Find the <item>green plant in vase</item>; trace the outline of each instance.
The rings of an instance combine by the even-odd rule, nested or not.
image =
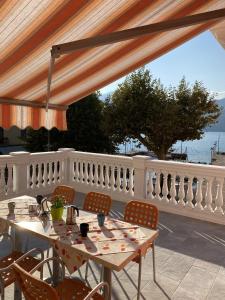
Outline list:
[[[63,196],[59,195],[55,196],[52,200],[52,204],[50,212],[51,212],[52,220],[61,220],[63,215],[64,205],[65,201]]]

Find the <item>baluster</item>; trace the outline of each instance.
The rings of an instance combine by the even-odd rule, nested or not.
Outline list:
[[[37,164],[37,172],[38,170],[37,179],[37,187],[40,188],[41,186],[41,164]]]
[[[66,173],[65,167],[65,163],[62,159],[62,161],[59,161],[59,180],[57,181],[62,182],[63,182],[65,178],[65,171]]]
[[[94,185],[94,176],[93,171],[94,165],[92,161],[90,164],[90,172],[89,177],[90,175],[90,181],[91,185]]]
[[[160,192],[161,194],[160,179],[160,172],[156,173],[155,189],[155,194],[156,194],[155,196],[156,200],[161,201]]]
[[[163,193],[162,200],[165,201],[167,203],[169,203],[168,194],[169,193],[168,190],[168,174],[169,173],[165,172],[163,174],[163,180],[162,195]]]
[[[51,185],[50,168],[51,170],[50,162],[48,162],[47,165],[47,184],[50,185]]]
[[[82,160],[80,163],[80,182],[83,183],[84,179],[84,163]]]
[[[222,210],[223,204],[223,189],[224,179],[222,178],[218,178],[220,179],[217,179],[218,184],[217,185],[217,189],[215,202],[216,206],[215,209],[215,213],[219,214],[220,215],[224,214],[223,213],[223,208]]]
[[[72,180],[73,182],[76,181],[76,162],[75,161],[71,161],[72,165]]]
[[[37,186],[37,177],[36,168],[36,164],[33,164],[33,188],[36,188]]]
[[[178,176],[180,177],[179,186],[179,193],[178,191],[179,200],[178,205],[183,207],[185,204],[184,200],[185,196],[184,184],[184,180],[185,176],[183,175]]]
[[[202,201],[203,197],[202,196],[202,188],[203,178],[199,178],[198,180],[197,178],[197,184],[196,197],[195,195],[196,199],[196,203],[195,208],[199,210],[203,210]]]
[[[212,212],[213,211],[212,206],[212,183],[213,179],[214,178],[210,177],[205,178],[207,179],[206,197],[205,198],[206,206],[203,208],[210,212]]]
[[[75,163],[75,181],[78,182],[79,182],[79,163],[77,160]]]
[[[53,166],[54,162],[50,162],[49,165],[49,185],[52,185],[54,181],[53,172]]]
[[[116,189],[119,191],[121,191],[121,186],[120,188],[121,183],[120,176],[121,169],[118,165],[117,167],[117,171],[116,184]]]
[[[86,162],[85,169],[85,183],[88,184],[89,184],[90,181],[89,178],[90,162]]]
[[[105,185],[107,189],[110,189],[109,182],[110,184],[109,173],[109,165],[106,165],[105,173],[106,171],[105,178]]]
[[[188,177],[188,186],[187,197],[187,201],[186,205],[191,208],[193,208],[194,207],[192,202],[193,198],[193,176],[189,176],[191,177]]]
[[[47,184],[47,163],[43,163],[43,169],[44,167],[43,176],[43,186],[45,186],[46,188]]]
[[[57,182],[57,169],[56,171],[57,167],[57,162],[53,162],[53,166],[52,164],[53,168],[53,183],[56,184]]]
[[[151,201],[152,200],[155,198],[153,194],[154,190],[153,181],[153,173],[152,171],[148,171],[148,175],[149,177],[147,183],[147,187],[148,197]]]
[[[170,194],[171,198],[170,200],[173,204],[177,205],[176,194],[176,174],[171,174],[171,181]]]
[[[123,167],[123,184],[122,188],[124,193],[128,192],[127,191],[127,180],[126,176],[127,172],[127,168]]]
[[[0,170],[0,200],[4,199],[5,193],[5,180],[4,171],[5,167],[1,167]]]
[[[110,176],[110,185],[112,192],[115,188],[114,183],[115,185],[114,171],[114,166],[110,166],[110,171],[111,169]]]
[[[132,197],[134,193],[133,189],[134,191],[134,170],[135,169],[131,168],[129,170],[129,192],[131,195]]]
[[[63,162],[62,161],[58,161],[57,164],[57,183],[60,183],[62,181],[63,167]]]
[[[100,185],[103,189],[104,187],[104,164],[100,164]]]
[[[94,164],[94,183],[97,187],[99,185],[98,182],[98,164]]]
[[[34,186],[34,165],[32,164],[30,165],[31,177],[30,175],[31,182],[31,186],[30,186],[33,190]]]
[[[7,195],[8,195],[12,192],[13,188],[12,178],[11,167],[10,165],[7,165],[8,174],[7,187]]]

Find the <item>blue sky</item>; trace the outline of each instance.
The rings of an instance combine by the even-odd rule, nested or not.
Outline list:
[[[217,99],[221,98],[225,98],[225,51],[210,32],[208,31],[201,34],[179,47],[150,63],[146,67],[151,70],[154,77],[159,78],[165,86],[176,85],[184,75],[189,83],[193,83],[195,80],[202,81],[204,85],[209,91],[218,92]],[[119,83],[125,79],[122,78],[100,90],[102,94],[108,94],[114,91]]]

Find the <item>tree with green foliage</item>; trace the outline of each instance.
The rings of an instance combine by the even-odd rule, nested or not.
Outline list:
[[[103,113],[104,103],[99,99],[100,93],[94,93],[81,100],[70,105],[67,111],[67,121],[69,138],[70,142],[69,146],[73,147],[77,150],[90,152],[103,153],[114,153],[116,149],[114,144],[110,136],[105,133],[104,122],[104,117]]]
[[[172,145],[179,140],[183,141],[187,140],[200,139],[206,126],[215,123],[220,113],[220,109],[213,98],[201,83],[196,81],[193,86],[189,86],[184,77],[176,88],[165,88],[160,81],[153,78],[149,71],[142,68],[128,76],[123,83],[119,85],[116,91],[107,100],[105,104],[105,126],[109,135],[113,137],[115,142],[119,144],[128,139],[133,139],[137,140],[147,148],[155,153],[159,159],[165,159],[168,152]]]
[[[50,150],[56,150],[63,147],[70,147],[80,151],[103,153],[115,153],[116,148],[111,138],[105,133],[104,126],[104,117],[103,113],[104,103],[99,98],[99,93],[94,93],[70,105],[67,111],[67,131],[60,131],[55,128],[51,129],[49,133]],[[28,129],[26,138],[25,139],[27,151],[35,152],[48,151],[48,132],[46,128],[41,128],[38,130]]]
[[[25,146],[28,151],[33,152],[42,152],[50,150],[51,151],[55,151],[59,149],[57,148],[63,147],[63,140],[65,133],[55,128],[52,128],[49,132],[46,128],[42,127],[40,129],[36,130],[35,130],[31,128],[27,128],[26,135],[26,137],[20,138],[25,142]]]

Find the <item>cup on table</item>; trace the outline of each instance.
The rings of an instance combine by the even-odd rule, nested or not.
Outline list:
[[[15,202],[12,201],[8,203],[9,214],[14,214],[15,206],[16,206]]]
[[[87,237],[87,234],[89,230],[89,224],[87,223],[81,223],[80,226],[80,230],[82,238],[83,237]]]
[[[98,225],[101,227],[104,226],[105,217],[104,213],[98,213],[97,216],[98,221]]]
[[[44,198],[44,196],[43,195],[38,195],[37,194],[36,199],[37,202],[40,206],[42,201]]]

